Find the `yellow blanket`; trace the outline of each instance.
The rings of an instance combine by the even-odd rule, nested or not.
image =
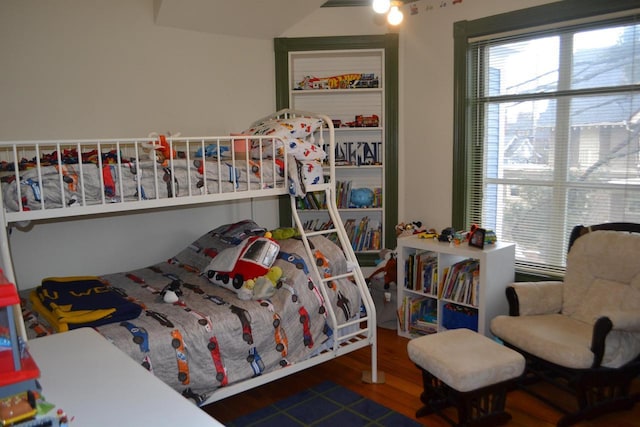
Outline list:
[[[141,307],[118,294],[94,276],[72,276],[60,278],[54,277],[44,279],[42,285],[31,292],[29,297],[33,305],[34,310],[40,314],[59,332],[86,326],[98,326],[102,324],[131,319],[137,317],[141,311]]]

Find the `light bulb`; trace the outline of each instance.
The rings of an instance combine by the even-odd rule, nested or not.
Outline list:
[[[399,10],[398,6],[392,6],[387,16],[387,20],[390,25],[394,25],[394,26],[398,25],[402,22],[403,18],[403,13]]]
[[[391,1],[389,0],[373,0],[373,4],[372,4],[374,12],[381,14],[386,13],[389,9],[391,5]]]

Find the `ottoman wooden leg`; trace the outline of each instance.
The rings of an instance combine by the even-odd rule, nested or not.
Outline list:
[[[457,391],[456,404],[458,411],[458,425],[463,426],[472,426],[476,427],[483,426],[495,426],[503,424],[511,419],[511,415],[505,411],[506,397],[510,381],[492,385],[469,392],[463,393]]]
[[[441,411],[443,409],[451,405],[446,395],[445,385],[439,379],[420,367],[417,367],[422,371],[423,387],[423,392],[421,393],[420,400],[425,405],[416,412],[416,418],[417,418]]]
[[[424,390],[419,399],[425,405],[416,411],[416,418],[436,413],[453,425],[463,427],[487,427],[500,425],[505,423],[511,419],[511,415],[505,411],[506,395],[510,381],[492,385],[468,392],[460,392],[450,387],[427,371],[418,366],[422,373]],[[457,408],[458,418],[457,423],[441,412],[446,408],[451,406]]]

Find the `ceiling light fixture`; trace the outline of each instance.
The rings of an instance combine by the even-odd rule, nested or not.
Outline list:
[[[373,0],[372,7],[373,5],[373,9],[376,13],[383,14],[387,13],[387,22],[391,25],[395,26],[400,24],[403,19],[403,14],[399,7],[403,4],[401,1],[381,0]]]
[[[383,14],[388,12],[391,6],[391,1],[389,0],[373,0],[373,9],[376,13]]]

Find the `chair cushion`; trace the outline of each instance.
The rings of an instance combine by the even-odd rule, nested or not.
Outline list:
[[[592,323],[605,311],[617,307],[640,310],[640,264],[637,260],[640,253],[640,234],[601,230],[588,233],[577,239],[568,254],[566,271],[564,282],[562,313]],[[602,298],[606,293],[606,301]]]
[[[599,278],[595,278],[575,311],[571,316],[577,319],[592,324],[606,312],[613,312],[621,310],[632,310],[640,306],[640,293],[630,285]]]
[[[567,257],[567,264],[562,293],[562,309],[560,314],[523,315],[515,317],[499,316],[492,320],[491,327],[493,333],[505,341],[533,355],[564,367],[580,369],[592,368],[594,356],[590,349],[593,336],[593,326],[598,318],[609,315],[613,318],[623,310],[629,313],[640,313],[640,263],[638,259],[640,252],[640,233],[598,230],[587,233],[575,241]],[[640,354],[640,335],[635,318],[627,317],[629,322],[621,322],[606,336],[605,349],[601,366],[616,368],[628,363]],[[626,323],[632,326],[626,330],[622,330]]]
[[[591,324],[560,314],[529,316],[509,316],[503,315],[495,317],[491,322],[491,330],[494,335],[522,350],[540,358],[564,367],[579,369],[592,368],[594,356],[590,349],[593,329]],[[601,363],[602,367],[617,368],[634,359],[640,352],[640,334],[614,330],[607,335],[605,353]]]
[[[523,316],[509,316],[503,315],[495,317],[491,322],[491,329],[492,333],[507,342],[533,355],[561,366],[579,369],[591,368],[595,357],[590,350],[593,326],[589,324],[561,314],[547,314],[545,315]]]

